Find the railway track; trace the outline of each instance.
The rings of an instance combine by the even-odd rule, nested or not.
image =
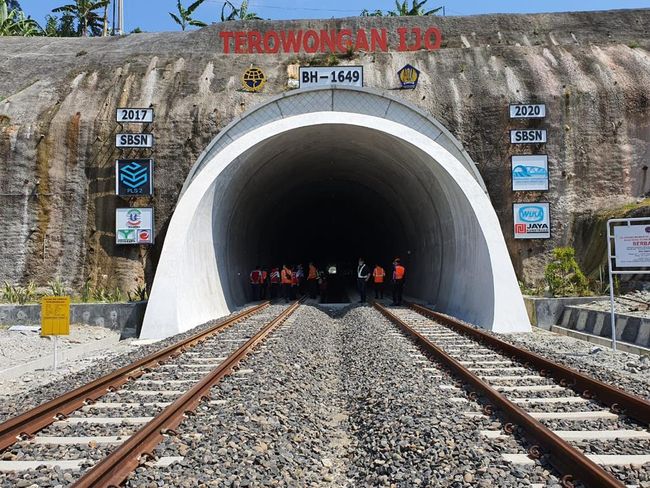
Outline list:
[[[228,374],[247,374],[248,370],[238,369],[240,362],[286,320],[298,308],[300,301],[287,306],[271,306],[266,302],[236,315],[221,323],[131,364],[95,381],[0,424],[0,451],[4,451],[0,465],[0,473],[9,477],[0,480],[6,487],[23,483],[20,475],[38,467],[66,470],[64,480],[76,487],[99,487],[118,486],[144,459],[152,458],[152,451],[165,435],[174,435],[174,429],[202,402],[211,402],[210,389]],[[153,459],[153,465],[163,466],[179,460],[174,458]]]
[[[413,340],[427,356],[433,358],[460,380],[457,385],[469,391],[466,396],[451,386],[459,395],[452,400],[468,403],[468,410],[464,415],[478,419],[497,416],[502,420],[502,430],[486,429],[480,432],[487,439],[500,439],[514,435],[528,446],[528,454],[503,452],[503,459],[513,464],[530,464],[543,457],[561,474],[563,486],[570,487],[580,484],[596,488],[635,486],[633,468],[650,471],[650,402],[516,347],[453,319],[417,305],[406,308],[387,308],[376,302],[375,307]]]

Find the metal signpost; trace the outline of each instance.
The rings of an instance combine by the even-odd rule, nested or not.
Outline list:
[[[44,297],[41,302],[41,336],[52,336],[54,348],[53,370],[56,371],[58,364],[58,335],[69,335],[70,331],[70,297]]]
[[[299,67],[299,74],[300,88],[305,88],[322,86],[339,85],[363,87],[363,66],[326,67],[325,66],[315,67]]]
[[[607,223],[607,238],[611,318],[612,349],[616,352],[616,322],[613,275],[650,274],[650,252],[650,218],[640,218],[609,219]],[[614,270],[614,267],[627,269],[620,269]]]

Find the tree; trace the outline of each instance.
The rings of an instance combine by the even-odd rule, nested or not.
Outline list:
[[[7,7],[9,11],[14,10],[22,10],[22,9],[18,1],[19,0],[8,0],[7,3]]]
[[[221,21],[246,20],[262,20],[256,13],[248,11],[248,0],[242,0],[240,7],[241,8],[237,8],[228,0],[223,3],[221,14]],[[225,12],[227,6],[230,10],[230,12],[226,17]]]
[[[29,17],[26,17],[23,11],[18,8],[8,8],[7,0],[0,0],[0,36],[33,36],[40,35],[42,31],[38,23]]]
[[[364,9],[360,14],[360,16],[365,17],[380,17],[384,16],[383,12],[382,11],[378,9],[372,12],[367,9]]]
[[[59,18],[53,15],[48,15],[46,18],[46,25],[44,31],[45,35],[49,37],[79,37],[79,32],[75,25],[75,17],[71,14],[67,13],[63,13],[61,17]]]
[[[78,23],[78,35],[86,37],[90,34],[97,36],[103,32],[104,20],[104,16],[95,12],[100,9],[106,9],[110,3],[110,0],[75,0],[75,3],[66,5],[53,9],[51,12],[67,14],[71,15]]]
[[[196,20],[191,17],[194,12],[205,0],[198,0],[192,3],[186,10],[181,3],[181,0],[177,0],[178,16],[171,12],[168,13],[173,19],[176,23],[180,25],[183,32],[188,26],[205,27],[207,24],[201,21]]]
[[[389,16],[426,16],[435,14],[443,8],[440,7],[427,11],[424,10],[423,6],[429,0],[412,0],[412,5],[410,9],[408,6],[408,0],[401,2],[399,0],[395,0],[396,10],[390,11],[388,13]]]

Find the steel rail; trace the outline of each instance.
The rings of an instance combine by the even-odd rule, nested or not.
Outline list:
[[[270,302],[267,301],[243,311],[216,325],[169,346],[84,385],[63,395],[27,411],[0,424],[0,452],[11,446],[22,439],[26,439],[56,421],[65,417],[85,405],[91,404],[99,398],[145,373],[147,369],[179,355],[187,349],[224,330],[238,321],[257,313],[268,306]]]
[[[525,436],[532,441],[533,446],[528,453],[536,456],[539,447],[545,449],[550,463],[563,475],[570,475],[572,480],[581,481],[592,488],[621,488],[626,486],[595,463],[589,459],[538,421],[529,415],[520,407],[510,401],[451,356],[424,336],[409,326],[402,320],[375,301],[374,306],[385,316],[411,337],[425,352],[432,355],[440,362],[447,367],[458,377],[472,386],[492,403],[487,410],[489,414],[493,407],[500,409],[506,419],[514,425],[521,427]]]
[[[107,456],[87,472],[73,484],[71,488],[103,488],[116,487],[125,481],[129,474],[139,466],[140,460],[143,455],[153,457],[152,451],[163,439],[165,434],[175,434],[174,429],[197,407],[199,403],[210,398],[210,389],[233,371],[246,356],[293,313],[301,304],[301,300],[295,302],[270,322],[261,330],[233,353],[223,362],[209,373],[194,386],[161,412]]]
[[[594,399],[608,406],[617,413],[622,413],[644,424],[650,424],[650,402],[640,397],[636,396],[581,373],[571,368],[554,362],[530,351],[515,346],[476,328],[465,324],[451,317],[438,313],[420,305],[409,303],[410,307],[417,312],[442,324],[458,332],[471,337],[498,351],[537,368],[547,376],[552,377],[562,385],[572,389],[582,396]]]

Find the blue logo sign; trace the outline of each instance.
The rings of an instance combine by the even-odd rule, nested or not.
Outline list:
[[[531,205],[519,207],[519,219],[523,222],[531,223],[544,221],[545,217],[545,209],[543,206]]]
[[[530,166],[518,165],[513,168],[513,176],[517,178],[545,178],[548,176],[548,172],[546,168],[541,167],[537,166]]]
[[[153,161],[148,159],[143,160],[118,160],[116,164],[116,191],[119,196],[145,196],[152,195],[153,191]]]
[[[411,65],[409,63],[397,72],[401,85],[402,89],[412,89],[416,88],[419,80],[420,71]]]

